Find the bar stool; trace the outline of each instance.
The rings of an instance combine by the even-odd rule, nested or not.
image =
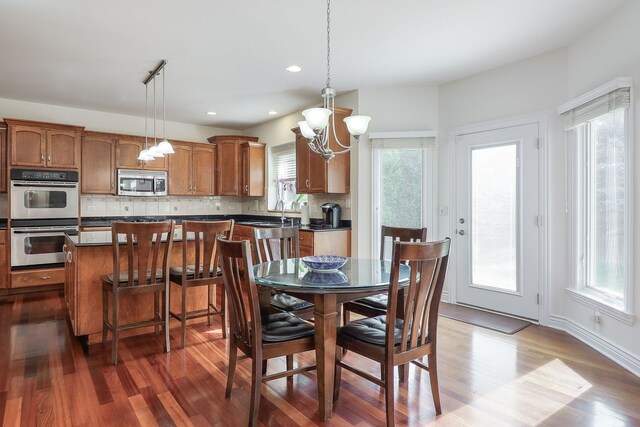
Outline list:
[[[164,348],[166,353],[170,351],[169,334],[169,310],[168,299],[169,285],[168,258],[172,247],[174,226],[173,221],[147,223],[112,222],[113,269],[112,273],[101,277],[103,292],[103,329],[102,344],[105,349],[108,331],[112,330],[112,363],[117,365],[117,354],[119,331],[142,327],[155,326],[157,334],[159,326],[163,326],[165,338]],[[142,294],[140,293],[154,293],[154,306],[153,319],[129,323],[121,326],[119,319],[120,297],[126,295]],[[109,293],[112,294],[112,317],[109,323]],[[126,269],[120,270],[121,257],[126,265]],[[159,295],[162,295],[162,313],[160,309]],[[166,241],[161,240],[166,233]]]
[[[211,317],[218,314],[221,318],[223,339],[227,336],[227,324],[225,306],[225,295],[224,284],[221,271],[218,266],[217,257],[217,237],[231,239],[233,235],[234,220],[226,221],[182,221],[183,246],[181,266],[171,266],[170,271],[170,282],[182,287],[181,313],[175,313],[169,310],[169,315],[181,321],[181,349],[185,346],[187,320],[203,317],[207,317],[208,325],[211,325]],[[206,309],[187,311],[186,305],[187,289],[199,286],[208,286],[208,297]],[[217,285],[221,285],[221,300],[219,305],[215,304]],[[188,239],[193,234],[195,239],[193,245],[189,245]]]

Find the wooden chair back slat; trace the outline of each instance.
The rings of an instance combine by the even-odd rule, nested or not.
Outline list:
[[[261,346],[262,340],[261,321],[259,299],[254,277],[250,243],[246,241],[228,241],[218,237],[219,252],[225,286],[229,301],[231,322],[230,323],[230,332],[237,340],[239,347],[248,354],[253,354],[256,348]]]
[[[112,222],[113,268],[114,286],[124,286],[125,282],[119,282],[121,272],[120,265],[120,253],[122,247],[126,248],[127,276],[126,286],[135,286],[156,283],[160,280],[157,269],[162,269],[164,279],[168,279],[168,260],[172,245],[174,225],[173,221],[162,221],[164,222],[141,223],[119,222]],[[124,246],[120,244],[119,236],[124,236],[125,241]],[[164,236],[166,241],[162,242]]]
[[[278,228],[254,228],[254,243],[256,250],[258,261],[260,263],[283,259],[300,258],[299,245],[299,229],[296,227],[280,227]]]
[[[383,225],[381,231],[380,260],[384,260],[385,257],[387,237],[391,239],[391,246],[395,241],[408,242],[425,242],[427,238],[427,227],[419,228],[414,228],[392,227]]]
[[[183,247],[183,267],[182,271],[183,279],[183,283],[187,283],[187,281],[196,282],[216,276],[218,263],[218,247],[217,238],[221,237],[229,240],[233,238],[234,220],[228,220],[226,221],[183,221],[182,226],[183,237],[185,241],[193,233],[195,237],[194,244],[195,248],[194,265],[195,272],[192,279],[188,278],[188,273],[186,267],[188,263],[188,254],[189,250],[186,241]]]
[[[405,352],[414,351],[435,341],[435,336],[437,329],[438,311],[448,259],[450,244],[450,238],[436,242],[394,242],[391,272],[391,281],[388,297],[386,333],[387,349],[390,353],[389,357],[396,357]],[[411,269],[409,280],[405,294],[404,317],[400,346],[395,348],[394,342],[399,286],[398,274],[399,264],[407,261]]]

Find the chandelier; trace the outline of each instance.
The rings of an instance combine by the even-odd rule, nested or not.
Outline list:
[[[164,68],[167,63],[167,60],[162,60],[155,70],[149,72],[150,75],[142,82],[145,84],[145,145],[143,150],[139,153],[138,160],[145,161],[149,161],[158,158],[164,157],[165,154],[174,154],[174,149],[166,137],[165,79],[165,72]],[[163,115],[162,119],[163,125],[163,140],[158,144],[156,134],[156,84],[155,79],[160,73],[162,71],[162,101]],[[148,127],[147,123],[148,111],[148,84],[153,81],[153,145],[148,147]]]
[[[334,103],[336,92],[330,85],[330,0],[327,0],[327,75],[326,86],[321,92],[323,100],[323,107],[306,109],[301,113],[306,120],[298,122],[299,127],[302,134],[307,140],[308,145],[313,152],[320,155],[328,161],[332,159],[337,154],[345,153],[351,150],[352,145],[343,145],[339,140],[336,133],[335,122],[335,107]],[[357,144],[360,136],[366,132],[371,117],[360,115],[343,118],[348,130],[355,139]],[[343,149],[334,152],[329,145],[330,136],[329,123],[331,117],[331,126],[335,142]]]

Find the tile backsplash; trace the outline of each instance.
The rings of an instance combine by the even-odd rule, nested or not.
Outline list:
[[[179,196],[157,197],[133,197],[90,195],[81,195],[81,217],[142,216],[194,215],[235,214],[242,214],[242,199],[235,197],[195,197]]]

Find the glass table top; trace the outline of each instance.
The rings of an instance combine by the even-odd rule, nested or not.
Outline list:
[[[334,292],[354,292],[388,288],[391,268],[391,262],[371,259],[349,258],[346,264],[338,270],[323,271],[311,270],[299,258],[264,263],[254,266],[254,272],[256,283],[263,285],[281,289],[297,289],[312,293],[318,293],[330,290]],[[399,273],[400,283],[408,281],[410,268],[406,265],[401,264]]]

